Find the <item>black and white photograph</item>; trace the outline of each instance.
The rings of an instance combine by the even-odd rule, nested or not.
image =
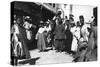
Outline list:
[[[47,2],[49,3],[41,2],[32,2],[18,1],[14,1],[10,3],[11,11],[10,32],[10,64],[14,66],[38,65],[51,64],[73,63],[83,62],[88,62],[97,61],[98,59],[98,44],[97,42],[98,36],[97,32],[98,28],[98,7],[93,5],[84,5],[76,4],[58,3],[53,3]]]

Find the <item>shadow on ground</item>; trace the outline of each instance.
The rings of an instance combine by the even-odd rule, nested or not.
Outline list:
[[[35,58],[29,59],[28,60],[20,61],[19,64],[25,64],[29,63],[31,65],[35,65],[36,61],[41,58],[39,57]]]

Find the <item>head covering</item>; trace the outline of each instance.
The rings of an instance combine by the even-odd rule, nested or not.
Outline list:
[[[62,13],[62,11],[59,7],[57,10],[57,15],[61,15]]]
[[[71,17],[74,17],[74,15],[72,14],[68,15]]]
[[[41,19],[39,26],[41,27],[45,24],[44,23]]]
[[[48,21],[46,21],[47,24],[51,23],[50,22],[49,18]]]
[[[30,17],[31,16],[26,16],[25,15],[24,20],[30,23],[32,20]]]
[[[80,14],[79,19],[83,19],[84,21],[84,17],[85,16],[81,15]]]

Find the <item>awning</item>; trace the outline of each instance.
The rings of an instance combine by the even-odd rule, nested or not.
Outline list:
[[[37,5],[40,5],[44,7],[55,14],[56,14],[56,9],[51,6],[47,3],[43,3],[35,2]]]
[[[56,14],[56,9],[51,6],[50,5],[46,3],[42,3],[43,6],[49,10]]]
[[[38,5],[34,3],[30,2],[23,2],[15,1],[14,4],[14,10],[19,10],[18,13],[21,11],[21,13],[25,13],[26,15],[26,13],[30,15],[39,16],[40,16],[41,6]]]

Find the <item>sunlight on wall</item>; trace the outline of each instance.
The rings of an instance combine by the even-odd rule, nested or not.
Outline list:
[[[85,6],[77,5],[73,5],[72,14],[74,15],[74,19],[75,21],[79,20],[79,16],[82,15],[84,16],[85,22],[88,22],[90,19],[92,15],[93,17],[93,6]]]

